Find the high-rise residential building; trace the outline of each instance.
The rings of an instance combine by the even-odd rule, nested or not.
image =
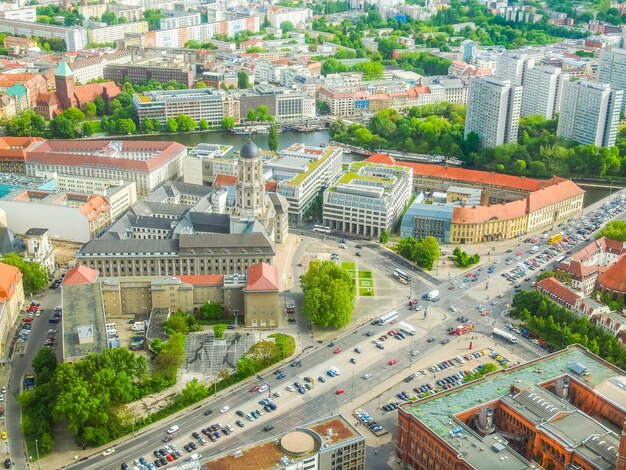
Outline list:
[[[468,99],[465,128],[465,138],[472,132],[479,134],[481,147],[491,147],[517,141],[517,137],[521,107],[522,87],[513,85],[507,80],[503,81],[493,78],[488,77],[473,79],[470,83],[468,93]]]
[[[613,88],[620,89],[626,92],[626,48],[612,48],[610,49],[606,49],[602,52],[598,66],[597,74],[599,82],[610,84]],[[626,101],[622,100],[622,110],[626,111]]]
[[[591,144],[606,147],[612,147],[615,143],[624,91],[611,88],[609,84],[593,82],[586,80],[572,81],[568,80],[563,83],[562,103],[557,128],[557,136],[584,144]]]
[[[472,63],[476,50],[476,42],[468,39],[461,42],[460,49],[461,55],[462,53],[462,58],[463,62],[470,64]]]
[[[77,26],[68,27],[35,23],[5,19],[0,19],[0,33],[8,33],[11,35],[15,35],[31,37],[56,38],[64,40],[68,51],[70,52],[84,49],[87,43],[87,29]]]
[[[530,67],[526,73],[525,83],[523,88],[521,108],[521,116],[542,115],[547,119],[552,119],[560,111],[563,81],[569,78],[569,74],[563,74],[560,68],[547,66]]]
[[[505,53],[497,56],[496,61],[496,67],[494,77],[503,81],[510,81],[511,85],[524,86],[524,77],[527,70],[532,61],[526,54],[512,53]]]

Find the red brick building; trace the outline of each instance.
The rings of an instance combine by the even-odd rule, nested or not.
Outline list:
[[[406,469],[521,469],[541,467],[547,469],[611,469],[626,470],[626,429],[623,424],[626,412],[626,373],[576,344],[566,349],[517,367],[492,373],[476,381],[432,396],[413,403],[405,403],[399,408],[396,452]]]

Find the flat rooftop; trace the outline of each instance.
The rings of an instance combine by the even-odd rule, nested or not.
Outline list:
[[[107,344],[104,309],[102,299],[100,283],[92,284],[84,284],[62,285],[62,301],[63,311],[62,320],[63,342],[63,360],[77,360],[91,353],[101,352],[107,348]],[[81,331],[90,326],[94,342],[79,344],[79,328]]]
[[[417,402],[405,404],[401,406],[404,411],[414,416],[455,449],[459,449],[465,459],[475,468],[484,469],[501,468],[505,461],[507,470],[531,468],[531,464],[507,446],[501,453],[490,450],[493,443],[502,442],[506,447],[506,440],[495,433],[482,438],[472,430],[456,419],[454,415],[487,403],[503,399],[507,401],[511,384],[520,389],[534,386],[564,375],[568,375],[582,382],[592,389],[612,378],[625,375],[624,371],[594,356],[578,345],[573,345],[565,349],[540,359],[506,370],[497,371],[457,389],[441,393]],[[568,368],[571,363],[582,363],[590,374],[583,377],[577,376]],[[589,424],[577,414],[562,423],[563,429],[571,427],[571,422]],[[451,436],[450,419],[464,429],[461,433]]]

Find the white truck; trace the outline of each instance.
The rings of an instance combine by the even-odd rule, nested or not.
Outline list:
[[[438,298],[440,293],[437,289],[431,291],[426,294],[426,299],[432,301],[437,298]]]
[[[493,334],[494,335],[495,335],[505,339],[511,343],[517,343],[518,339],[516,336],[505,331],[495,328],[494,327]]]
[[[536,245],[531,248],[530,253],[534,253],[533,254],[537,252],[538,250],[539,252],[540,247],[537,245]]]
[[[400,322],[398,325],[400,331],[411,335],[415,335],[416,333],[416,328],[409,324],[404,322]]]

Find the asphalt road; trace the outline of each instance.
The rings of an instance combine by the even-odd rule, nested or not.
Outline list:
[[[253,422],[245,421],[246,425],[243,431],[236,427],[234,433],[197,450],[205,457],[236,449],[268,436],[262,429],[268,423],[274,424],[273,436],[299,425],[327,416],[356,397],[363,391],[369,389],[372,381],[382,382],[397,374],[402,369],[410,370],[412,363],[409,351],[416,348],[421,352],[420,357],[442,347],[440,341],[448,336],[446,326],[457,326],[456,316],[462,315],[476,322],[476,333],[491,334],[494,324],[499,327],[508,320],[497,314],[512,297],[512,286],[500,276],[501,272],[512,270],[516,265],[506,265],[503,258],[500,263],[494,265],[494,271],[489,277],[485,271],[480,275],[479,280],[466,289],[447,290],[454,279],[459,284],[464,275],[437,284],[440,294],[440,302],[431,303],[421,299],[421,295],[430,289],[431,279],[420,279],[421,272],[416,275],[417,280],[410,287],[422,305],[448,310],[450,305],[458,306],[458,312],[449,312],[440,325],[421,337],[416,336],[402,341],[386,340],[384,352],[374,348],[370,340],[391,329],[391,325],[379,326],[363,325],[335,339],[333,348],[317,344],[309,346],[300,356],[302,367],[283,367],[286,379],[278,380],[270,372],[263,377],[273,386],[269,393],[278,388],[284,396],[275,400],[279,409]],[[141,456],[149,458],[153,450],[162,447],[162,439],[169,425],[176,424],[180,427],[173,442],[180,448],[192,439],[190,434],[210,424],[220,422],[234,425],[236,410],[241,409],[245,412],[262,407],[256,402],[265,395],[248,392],[251,385],[257,381],[252,379],[227,395],[221,394],[175,418],[170,418],[117,446],[114,454],[105,458],[97,454],[70,467],[83,470],[118,469],[123,461],[129,463]],[[344,372],[338,377],[328,379],[326,384],[317,383],[314,390],[303,394],[285,392],[285,386],[308,375],[316,379],[331,364],[336,365]],[[371,243],[364,247],[368,262],[386,270],[392,266],[406,268],[405,263],[399,263],[396,256]],[[522,357],[532,359],[545,353],[521,337],[519,343],[506,346]],[[482,317],[475,308],[483,296],[494,300],[500,292],[506,294],[490,317]],[[407,308],[406,300],[402,298],[397,306],[386,309],[399,311],[401,320],[415,313]],[[524,244],[512,250],[522,252],[520,263],[530,257],[531,244]],[[362,380],[361,373],[364,364],[372,375],[371,380]],[[357,345],[364,350],[364,361],[351,351]],[[347,363],[349,357],[356,357],[358,364],[352,368]],[[374,329],[379,335],[371,337],[364,336],[368,329]],[[209,407],[214,413],[207,418],[202,413]],[[341,347],[344,353],[332,354],[335,347]],[[219,409],[229,405],[229,411],[221,414]],[[392,358],[399,362],[392,366],[387,363]],[[346,392],[341,395],[335,394],[339,387]],[[349,245],[365,242],[348,240]],[[521,281],[522,288],[529,288],[528,283]],[[587,242],[582,242],[571,250],[576,250]],[[296,279],[302,270],[294,269]],[[297,286],[291,294],[299,294]],[[302,259],[297,252],[294,260]],[[548,269],[553,266],[552,262],[545,265]],[[435,338],[433,342],[426,342],[430,337]],[[390,277],[394,269],[389,269]]]
[[[59,324],[49,324],[48,320],[55,308],[61,305],[60,289],[55,290],[48,290],[41,296],[32,298],[42,304],[43,311],[40,316],[34,318],[32,329],[23,354],[14,354],[12,360],[5,406],[6,406],[6,424],[8,437],[7,444],[15,469],[27,469],[27,458],[25,444],[20,427],[20,407],[17,401],[17,396],[22,392],[22,380],[24,375],[32,372],[32,361],[43,345],[44,338],[50,328],[59,328]],[[16,327],[20,329],[24,315],[19,316]],[[31,297],[26,297],[26,303],[30,304]]]

